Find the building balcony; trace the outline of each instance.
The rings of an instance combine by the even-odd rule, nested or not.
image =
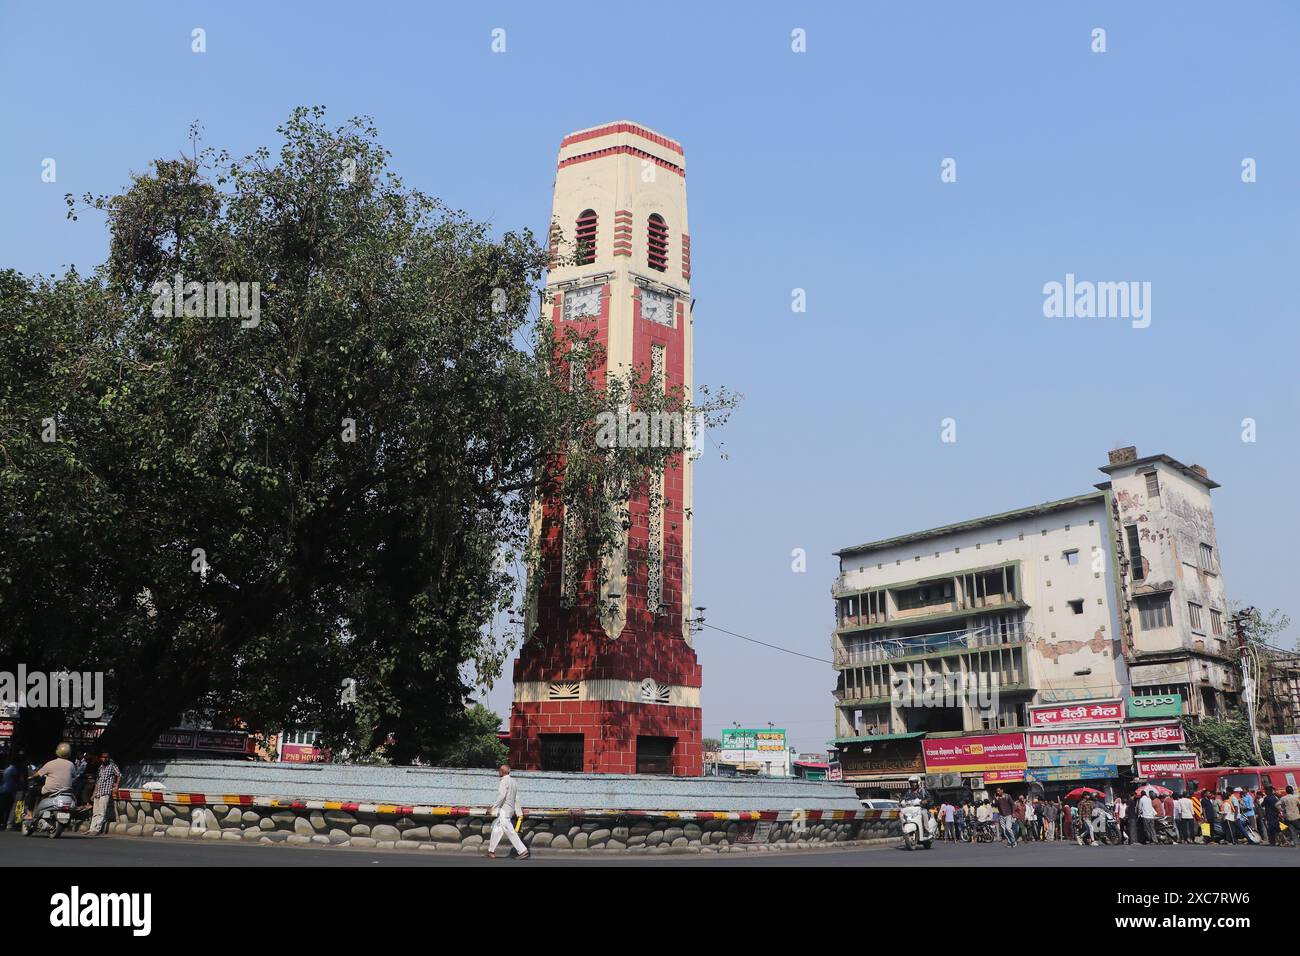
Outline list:
[[[938,624],[945,622],[957,622],[984,614],[1010,611],[1027,610],[1030,606],[1021,599],[1012,599],[956,609],[950,604],[939,605],[935,610],[913,611],[876,623],[861,623],[862,616],[845,615],[841,620],[841,624],[835,631],[835,635],[843,635],[896,628],[903,625]]]
[[[836,649],[835,654],[835,667],[840,668],[858,666],[932,655],[952,655],[987,649],[1025,644],[1031,638],[1029,625],[1021,620],[999,628],[985,627],[944,631],[908,637],[875,639],[864,647],[850,649]]]

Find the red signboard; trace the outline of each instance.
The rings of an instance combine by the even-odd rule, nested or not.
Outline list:
[[[1077,724],[1098,723],[1115,723],[1125,720],[1125,701],[1121,698],[1100,700],[1087,700],[1071,703],[1035,706],[1028,709],[1030,725],[1034,727],[1048,727]]]
[[[1189,771],[1199,769],[1199,756],[1194,753],[1181,753],[1155,757],[1135,757],[1135,765],[1136,773],[1141,777],[1160,777],[1173,773]]]
[[[12,737],[14,730],[14,721],[5,719],[6,720],[0,720],[0,739]]]
[[[1121,727],[1042,731],[1032,731],[1026,734],[1027,748],[1031,750],[1063,750],[1119,748],[1125,746]]]
[[[1025,778],[1025,770],[997,770],[997,771],[985,771],[982,776],[985,784],[995,784],[1023,782]]]
[[[923,751],[926,769],[930,773],[947,771],[954,772],[966,771],[975,772],[994,770],[1024,770],[1027,765],[1024,734],[992,734],[986,735],[923,740]]]
[[[281,749],[280,758],[282,762],[297,762],[308,763],[321,762],[328,759],[327,752],[318,747],[308,744],[284,744]]]
[[[1156,724],[1129,726],[1125,728],[1125,745],[1132,748],[1170,745],[1183,745],[1186,741],[1181,723],[1173,721]]]

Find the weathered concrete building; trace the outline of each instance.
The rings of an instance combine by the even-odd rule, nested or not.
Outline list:
[[[1025,727],[1029,705],[1134,694],[1179,694],[1189,714],[1213,714],[1235,703],[1239,688],[1227,645],[1226,605],[1210,501],[1211,481],[1203,468],[1160,455],[1140,458],[1132,447],[1113,452],[1102,470],[1110,479],[1081,495],[839,550],[841,572],[832,587],[837,620],[831,644],[836,671],[836,737],[841,742],[881,735],[987,731]]]
[[[1187,466],[1165,455],[1138,457],[1136,448],[1128,447],[1111,452],[1109,464],[1101,469],[1111,480],[1096,486],[1107,493],[1116,537],[1112,549],[1123,558],[1118,581],[1124,655],[1130,664],[1130,679],[1135,693],[1152,694],[1178,693],[1187,701],[1186,713],[1212,716],[1237,703],[1241,683],[1230,653],[1227,601],[1220,565],[1210,492],[1219,486],[1200,465]]]

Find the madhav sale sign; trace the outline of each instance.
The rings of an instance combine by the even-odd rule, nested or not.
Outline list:
[[[1027,748],[1032,751],[1045,750],[1068,750],[1121,748],[1125,746],[1122,729],[1117,727],[1069,730],[1031,731],[1026,734]]]

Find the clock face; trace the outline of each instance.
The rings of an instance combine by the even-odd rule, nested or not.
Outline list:
[[[641,313],[643,317],[656,323],[671,327],[673,323],[673,311],[674,297],[644,288],[641,292]]]
[[[601,285],[593,285],[567,291],[564,295],[564,319],[570,321],[582,318],[599,316],[600,312],[601,290]]]

